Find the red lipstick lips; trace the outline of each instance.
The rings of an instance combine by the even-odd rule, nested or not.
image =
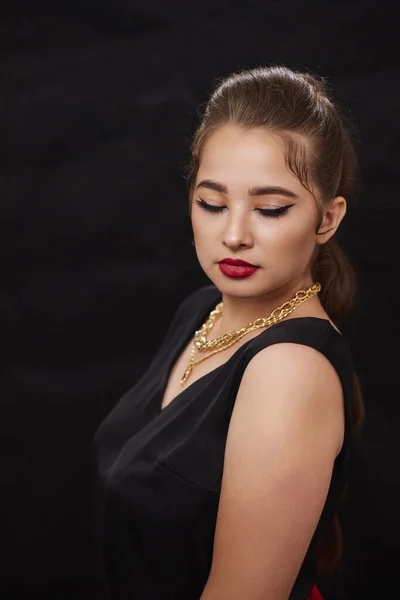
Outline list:
[[[257,271],[258,267],[240,259],[224,258],[219,263],[219,267],[222,273],[228,277],[237,278],[244,278],[248,277],[252,275]]]

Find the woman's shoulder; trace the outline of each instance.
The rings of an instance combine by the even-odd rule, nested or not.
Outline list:
[[[301,317],[287,320],[275,325],[257,338],[249,345],[242,369],[243,381],[250,380],[253,386],[258,380],[261,393],[265,387],[265,382],[272,375],[277,384],[285,386],[288,382],[296,392],[295,397],[299,398],[299,391],[303,386],[306,398],[312,398],[310,387],[314,390],[317,404],[327,402],[329,406],[342,405],[345,413],[346,436],[350,430],[353,410],[353,389],[354,365],[350,345],[345,336],[338,332],[328,320],[314,317]],[[334,399],[330,398],[330,393],[334,393]]]
[[[245,371],[252,372],[254,368],[263,375],[266,364],[282,363],[284,371],[291,374],[295,366],[303,365],[304,372],[309,375],[311,367],[308,362],[317,367],[323,367],[320,371],[328,374],[325,382],[333,377],[332,367],[342,384],[346,399],[346,403],[351,404],[351,400],[353,388],[354,364],[350,345],[345,336],[338,332],[327,319],[315,317],[299,317],[281,321],[275,324],[250,341],[244,348],[237,367],[242,376]]]

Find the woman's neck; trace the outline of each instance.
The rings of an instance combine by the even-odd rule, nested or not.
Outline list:
[[[213,328],[211,336],[213,338],[238,328],[239,329],[260,317],[268,317],[274,310],[295,297],[296,292],[301,289],[305,290],[312,285],[312,282],[304,285],[298,285],[284,291],[280,290],[271,293],[267,296],[249,297],[235,297],[222,294],[223,309],[220,317]],[[319,300],[318,293],[312,297],[299,305],[296,309],[285,318],[286,319],[303,316],[323,316],[325,312]]]

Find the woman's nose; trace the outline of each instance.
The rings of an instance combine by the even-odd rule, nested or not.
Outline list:
[[[244,215],[231,215],[229,218],[223,234],[223,244],[230,248],[236,248],[242,246],[247,247],[253,245],[253,237],[249,220],[249,218]]]

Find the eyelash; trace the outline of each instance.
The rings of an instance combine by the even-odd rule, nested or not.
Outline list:
[[[292,205],[288,205],[286,206],[280,207],[276,209],[266,209],[258,208],[256,209],[262,216],[272,218],[279,218],[283,216],[287,213],[289,209]],[[207,211],[213,213],[219,213],[223,211],[226,207],[222,206],[222,207],[210,205],[201,198],[196,199],[196,203],[202,208]]]

